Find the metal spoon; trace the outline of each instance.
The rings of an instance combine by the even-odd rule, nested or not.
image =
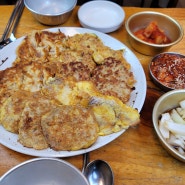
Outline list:
[[[95,160],[87,164],[87,163],[89,159],[89,153],[85,153],[84,156],[84,161],[82,173],[83,171],[83,173],[87,179],[90,185],[113,185],[114,183],[114,178],[113,173],[111,168],[108,164],[108,163],[102,160]]]

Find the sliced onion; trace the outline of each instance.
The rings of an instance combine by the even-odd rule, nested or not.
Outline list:
[[[179,103],[181,107],[181,108],[185,109],[185,100],[183,100]]]
[[[185,153],[185,151],[180,147],[177,148],[177,149],[180,154],[184,155]]]
[[[161,120],[159,122],[159,129],[164,138],[167,139],[170,137],[170,133],[169,129],[164,125],[166,125],[166,121],[167,123],[171,118],[169,113],[166,113],[162,114]]]
[[[167,141],[169,144],[175,147],[182,147],[180,148],[185,149],[185,144],[184,140],[181,139],[176,137],[177,136],[171,135],[169,139]]]
[[[159,129],[162,135],[170,145],[176,149],[180,154],[185,155],[185,118],[184,120],[185,114],[185,100],[184,100],[179,103],[181,105],[175,109],[172,109],[171,111],[164,113],[161,115],[161,119],[159,121]]]
[[[170,135],[169,129],[166,128],[164,122],[160,121],[159,122],[159,129],[162,135],[165,139],[167,139],[171,136]]]
[[[174,120],[166,122],[165,126],[168,128],[166,129],[168,129],[173,133],[176,135],[181,135],[185,136],[185,125],[183,124],[178,124],[174,122],[172,121]]]

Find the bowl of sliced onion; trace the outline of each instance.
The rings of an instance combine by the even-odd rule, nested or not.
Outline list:
[[[185,89],[180,89],[182,90],[173,90],[166,93],[161,96],[156,102],[153,109],[152,119],[155,131],[162,145],[172,156],[181,161],[185,162]]]

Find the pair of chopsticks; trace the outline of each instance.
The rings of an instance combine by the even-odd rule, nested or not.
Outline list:
[[[10,34],[10,30],[12,34],[13,33],[14,33],[17,26],[20,18],[22,14],[24,7],[24,0],[17,0],[17,1],[14,7],[13,11],[9,20],[7,24],[1,39],[0,42],[2,42],[6,40]],[[11,30],[12,28],[12,32]]]

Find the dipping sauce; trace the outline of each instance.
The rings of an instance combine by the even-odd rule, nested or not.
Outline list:
[[[173,89],[184,89],[185,87],[185,56],[179,54],[171,53],[163,53],[158,55],[152,60],[152,61],[150,65],[150,71],[156,80],[158,80],[158,82],[167,87]]]
[[[153,21],[145,28],[140,29],[135,32],[134,33],[135,36],[144,41],[155,44],[167,44],[171,42],[171,40],[165,35],[164,31],[159,28],[157,22],[155,21]]]

